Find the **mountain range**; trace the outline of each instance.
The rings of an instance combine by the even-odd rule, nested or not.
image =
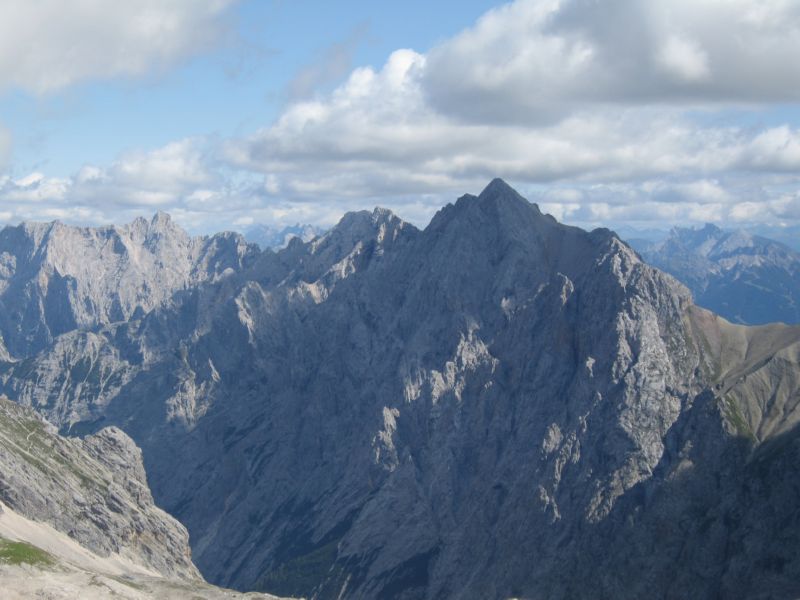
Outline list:
[[[498,179],[477,196],[467,195],[441,209],[423,231],[383,209],[346,214],[335,228],[308,242],[294,238],[282,251],[258,251],[233,234],[193,240],[181,232],[126,238],[128,228],[70,229],[64,249],[50,251],[32,226],[20,226],[16,243],[3,246],[8,268],[0,298],[11,315],[1,332],[7,349],[0,368],[0,392],[42,415],[63,434],[83,437],[123,431],[139,446],[155,503],[186,526],[197,568],[214,585],[313,598],[757,598],[788,598],[800,596],[800,521],[795,505],[800,486],[800,328],[779,324],[751,327],[734,324],[694,304],[688,287],[648,264],[610,230],[587,231],[559,224]],[[79,247],[83,264],[108,266],[112,281],[96,276],[97,267],[67,270]],[[141,290],[157,281],[166,281],[155,297]],[[160,228],[165,216],[158,216],[142,229]]]
[[[164,213],[158,213],[149,221],[139,218],[124,227],[78,228],[59,223],[27,223],[3,228],[0,232],[0,331],[5,347],[0,350],[15,356],[27,356],[48,346],[61,334],[76,330],[89,330],[111,323],[132,319],[168,302],[174,294],[203,282],[216,280],[253,262],[258,254],[258,247],[248,244],[239,234],[223,233],[208,237],[191,238]]]
[[[301,241],[307,242],[324,233],[324,229],[320,227],[308,224],[297,224],[293,226],[277,227],[261,224],[248,226],[243,234],[247,241],[256,244],[263,249],[268,249],[279,250],[286,247],[293,238],[300,238]]]
[[[690,288],[696,302],[733,322],[753,325],[779,321],[789,323],[800,323],[800,253],[779,242],[740,230],[726,231],[710,224],[700,229],[674,227],[667,238],[659,243],[633,239],[628,240],[647,262],[673,275]]]

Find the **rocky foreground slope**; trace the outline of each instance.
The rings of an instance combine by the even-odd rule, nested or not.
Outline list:
[[[703,229],[674,228],[666,240],[656,243],[631,239],[632,246],[639,251],[647,262],[673,275],[690,288],[697,303],[735,322],[746,324],[761,324],[779,321],[792,324],[800,323],[800,253],[779,242],[743,231],[726,231],[708,223]]]
[[[322,598],[756,598],[790,598],[800,596],[800,520],[795,504],[800,485],[800,435],[797,430],[800,329],[779,325],[751,328],[731,324],[693,305],[689,291],[670,276],[650,267],[609,230],[585,231],[559,224],[497,179],[477,197],[468,195],[442,209],[423,232],[384,210],[347,214],[335,228],[308,244],[296,239],[281,253],[264,252],[250,267],[214,283],[197,286],[167,306],[99,330],[66,332],[36,356],[2,365],[0,381],[6,394],[41,411],[66,431],[88,434],[110,424],[123,428],[141,447],[156,501],[188,527],[198,567],[215,584]]]
[[[186,530],[180,523],[155,506],[146,480],[140,452],[131,439],[117,428],[107,428],[82,440],[61,438],[53,427],[32,411],[0,397],[0,579],[3,599],[24,598],[230,598],[242,596],[206,584],[192,562]]]

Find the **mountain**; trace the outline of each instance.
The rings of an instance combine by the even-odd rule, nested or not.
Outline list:
[[[725,231],[709,223],[701,229],[674,228],[666,240],[654,243],[641,240],[629,240],[646,261],[676,277],[690,288],[697,303],[717,313],[731,321],[746,324],[761,324],[772,322],[800,323],[800,253],[778,242],[742,231]]]
[[[800,596],[800,526],[795,505],[800,486],[800,328],[777,324],[759,327],[736,326],[693,304],[688,288],[646,263],[610,230],[585,231],[560,224],[496,179],[478,196],[466,195],[441,210],[421,232],[384,209],[346,214],[336,227],[308,243],[296,239],[278,253],[264,252],[250,265],[224,278],[199,284],[149,312],[92,331],[74,330],[59,336],[37,355],[0,365],[0,390],[21,404],[33,406],[66,433],[85,435],[115,425],[140,445],[155,501],[188,528],[196,565],[215,584],[317,598],[612,598],[671,597],[790,598]]]
[[[759,224],[761,225],[752,225],[747,228],[748,232],[754,235],[757,235],[771,239],[790,247],[796,251],[800,251],[800,226],[797,225],[791,226],[785,224],[777,225]]]
[[[155,506],[146,480],[140,451],[129,437],[117,428],[106,428],[82,440],[61,438],[53,427],[32,411],[0,397],[0,579],[3,583],[3,598],[45,597],[50,598],[231,598],[231,592],[212,587],[205,583],[191,560],[186,529],[174,519]]]
[[[263,249],[269,248],[276,250],[285,248],[293,238],[300,238],[301,241],[308,242],[324,233],[324,229],[317,226],[306,224],[302,225],[298,224],[281,228],[260,224],[248,227],[244,233],[245,238],[248,242],[256,244]]]
[[[140,218],[123,227],[78,228],[59,223],[23,223],[17,226],[7,226],[0,231],[0,336],[5,344],[0,344],[0,357],[8,355],[24,357],[46,348],[58,335],[77,329],[84,330],[129,319],[170,301],[176,293],[205,281],[215,281],[253,262],[259,252],[256,246],[247,244],[239,234],[227,233],[207,237],[191,238],[164,213],[157,213],[150,221]]]

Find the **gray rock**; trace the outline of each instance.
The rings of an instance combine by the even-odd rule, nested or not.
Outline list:
[[[59,335],[75,330],[85,330],[115,322],[124,321],[169,302],[177,292],[205,281],[214,281],[240,270],[258,256],[257,246],[247,244],[239,234],[225,233],[209,237],[191,238],[164,213],[157,213],[150,221],[140,218],[123,227],[78,228],[59,223],[23,223],[18,226],[6,226],[0,233],[0,334],[6,346],[0,345],[0,358],[8,350],[14,357],[25,358],[45,348]]]
[[[192,563],[186,528],[154,505],[146,479],[140,451],[129,437],[118,428],[108,427],[83,440],[61,438],[53,427],[32,411],[0,397],[0,501],[31,520],[49,524],[100,556],[119,554],[136,563],[173,579],[200,580],[200,574]]]

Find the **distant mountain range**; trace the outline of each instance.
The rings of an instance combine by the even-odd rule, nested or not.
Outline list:
[[[322,228],[317,226],[306,224],[297,224],[293,226],[276,227],[260,224],[248,227],[244,232],[244,237],[248,242],[256,244],[263,249],[269,248],[275,250],[285,248],[292,239],[298,238],[303,242],[308,242],[326,231]]]
[[[657,242],[639,239],[627,240],[647,262],[673,275],[689,287],[697,303],[736,323],[761,324],[772,322],[800,323],[800,254],[784,244],[740,230],[726,231],[710,224],[700,229],[674,228],[665,240]]]
[[[787,246],[800,253],[800,226],[782,226],[761,224],[744,226],[736,229],[750,235],[769,239]],[[621,225],[613,228],[623,239],[656,242],[661,242],[667,239],[671,233],[671,229],[639,228],[627,225]]]
[[[235,234],[191,239],[163,215],[120,228],[80,229],[55,224],[22,226],[2,232],[4,337],[8,351],[0,364],[0,392],[43,415],[64,434],[103,440],[121,430],[139,446],[155,502],[188,528],[194,562],[213,584],[312,598],[611,598],[674,597],[791,598],[800,596],[800,524],[796,513],[800,473],[800,328],[777,324],[753,328],[732,324],[695,305],[685,285],[647,264],[610,230],[585,231],[557,223],[498,179],[477,196],[467,195],[441,209],[423,231],[383,209],[346,214],[335,227],[309,242],[295,241],[279,252],[260,251]],[[23,494],[21,484],[11,479],[4,497]],[[12,429],[24,451],[28,429]]]

